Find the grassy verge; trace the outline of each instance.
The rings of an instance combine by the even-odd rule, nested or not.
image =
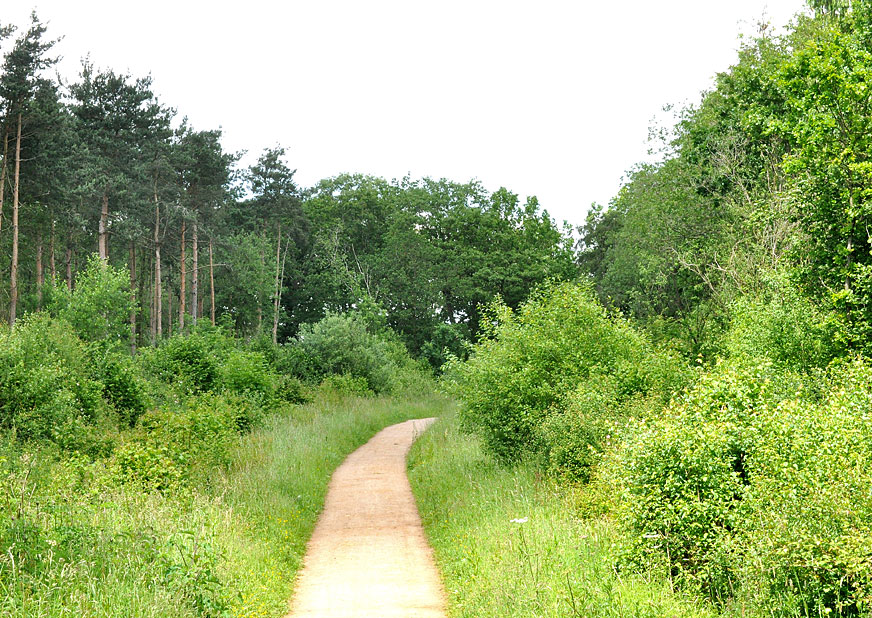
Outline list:
[[[196,484],[170,491],[147,491],[120,481],[101,459],[60,457],[48,447],[27,450],[10,441],[0,447],[0,615],[17,617],[94,616],[282,616],[286,611],[294,577],[323,501],[330,475],[343,458],[384,426],[410,418],[440,414],[450,403],[435,395],[383,398],[341,397],[322,392],[314,402],[267,421],[266,425],[238,441],[229,467],[209,469]]]
[[[711,614],[673,592],[665,578],[646,578],[619,573],[614,569],[616,548],[613,527],[607,519],[582,520],[577,517],[571,490],[539,479],[533,471],[522,466],[509,469],[498,466],[482,450],[478,440],[460,432],[454,415],[446,415],[414,444],[409,463],[411,481],[426,530],[435,551],[448,594],[451,617],[545,618],[550,617],[703,617]]]
[[[327,396],[299,409],[291,419],[279,419],[248,437],[226,481],[226,501],[247,525],[245,534],[230,530],[223,536],[230,551],[229,563],[242,596],[235,609],[237,616],[283,615],[292,590],[293,577],[300,565],[305,548],[323,504],[330,476],[343,459],[383,427],[410,419],[444,414],[451,402],[440,396],[431,394],[406,398],[348,398],[340,400]]]

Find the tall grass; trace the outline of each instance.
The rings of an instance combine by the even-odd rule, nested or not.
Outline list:
[[[332,471],[351,452],[384,426],[411,418],[441,414],[450,404],[446,399],[429,394],[392,398],[356,398],[321,392],[312,403],[271,419],[239,442],[228,468],[214,468],[196,485],[162,493],[119,482],[102,460],[59,457],[48,447],[28,450],[10,441],[0,448],[0,616],[20,617],[101,616],[149,617],[168,616],[284,616],[304,549],[321,508]]]
[[[417,441],[409,458],[410,477],[425,527],[443,575],[453,618],[467,617],[536,618],[566,617],[685,618],[711,616],[708,610],[673,592],[666,578],[652,574],[650,578],[620,573],[616,568],[617,536],[613,525],[605,518],[579,519],[572,490],[541,479],[530,467],[502,467],[484,452],[478,439],[462,433],[454,415],[446,415]]]
[[[334,470],[348,454],[363,444],[383,427],[406,420],[444,414],[451,404],[447,398],[434,394],[389,398],[339,398],[329,393],[322,393],[313,403],[297,409],[292,418],[276,418],[265,427],[247,437],[223,485],[226,502],[246,524],[245,530],[227,530],[223,536],[229,551],[228,563],[235,576],[242,578],[237,586],[242,595],[237,607],[237,616],[282,615],[292,591],[293,576],[300,567],[305,548],[323,504],[329,480]]]

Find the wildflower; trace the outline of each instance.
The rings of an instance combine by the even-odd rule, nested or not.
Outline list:
[[[524,517],[522,518],[513,519],[512,518],[511,523],[522,524],[526,523],[528,521],[528,517]]]

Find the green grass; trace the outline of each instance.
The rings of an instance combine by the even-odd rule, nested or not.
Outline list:
[[[391,398],[341,397],[322,392],[314,402],[268,420],[264,426],[238,441],[230,467],[211,469],[199,484],[167,493],[147,492],[119,482],[105,462],[62,456],[50,448],[25,449],[11,442],[0,445],[0,616],[21,617],[99,616],[113,617],[204,616],[284,616],[305,546],[320,511],[332,471],[350,453],[386,425],[416,417],[439,415],[451,405],[445,398],[430,394]]]
[[[349,398],[338,400],[328,396],[298,410],[293,419],[279,419],[248,437],[226,482],[226,501],[248,526],[244,534],[226,532],[225,541],[232,554],[230,559],[235,575],[246,578],[238,584],[245,600],[236,606],[237,616],[284,615],[292,589],[293,576],[300,567],[305,548],[323,504],[329,479],[335,469],[348,454],[363,444],[383,427],[410,419],[444,414],[451,404],[441,396],[430,394],[406,398]]]
[[[451,617],[533,618],[568,617],[685,618],[711,616],[705,608],[673,592],[667,579],[625,574],[616,571],[617,538],[612,523],[602,517],[584,521],[578,517],[572,489],[540,479],[534,471],[522,466],[509,469],[498,465],[484,453],[478,440],[459,431],[455,415],[446,415],[414,444],[409,463],[410,477],[428,537],[433,545],[449,599]]]

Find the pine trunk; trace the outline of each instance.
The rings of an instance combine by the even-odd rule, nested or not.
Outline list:
[[[69,292],[72,292],[73,287],[72,272],[73,251],[72,246],[73,246],[72,231],[69,234],[65,257],[66,275],[66,284]]]
[[[130,292],[131,306],[129,319],[130,323],[130,349],[133,356],[136,352],[136,311],[135,307],[136,299],[136,260],[135,243],[132,239],[129,245],[129,262],[130,284]]]
[[[213,245],[211,237],[209,240],[209,264],[210,286],[210,317],[212,326],[215,326],[216,321],[215,316],[215,298],[214,275]]]
[[[180,279],[179,312],[179,331],[184,331],[185,307],[186,285],[186,261],[185,248],[186,223],[183,219],[182,223],[181,234],[181,254]]]
[[[281,224],[277,224],[277,241],[276,264],[276,273],[274,291],[273,321],[272,334],[273,343],[277,344],[277,331],[279,318],[280,298],[281,293],[280,262],[282,238],[281,233]]]
[[[44,274],[43,259],[43,239],[41,231],[37,236],[36,267],[37,304],[37,309],[42,310],[43,298]]]
[[[159,227],[160,223],[159,216],[159,205],[157,192],[156,189],[154,194],[155,208],[155,224],[154,233],[155,255],[155,288],[154,292],[155,316],[155,333],[158,340],[162,337],[162,286],[161,263],[161,247],[159,237]]]
[[[12,243],[12,250],[10,284],[10,305],[9,320],[10,326],[15,324],[18,300],[18,241],[19,227],[18,223],[19,217],[19,193],[21,150],[22,124],[23,122],[22,115],[19,111],[18,117],[13,192],[13,206],[12,229],[13,238]]]
[[[192,297],[191,300],[191,311],[193,324],[197,323],[199,312],[199,292],[198,285],[199,279],[198,274],[199,270],[198,257],[198,225],[195,219],[193,223],[192,236],[192,263],[191,286]]]
[[[2,167],[0,167],[0,232],[2,232],[3,211],[5,191],[8,150],[8,128],[4,125],[3,132],[3,158]]]
[[[50,274],[52,285],[55,284],[57,279],[55,253],[55,222],[53,219],[51,224],[50,247]]]
[[[101,213],[98,228],[98,249],[100,259],[105,262],[108,261],[108,227],[109,205],[108,189],[104,189],[102,200]]]

